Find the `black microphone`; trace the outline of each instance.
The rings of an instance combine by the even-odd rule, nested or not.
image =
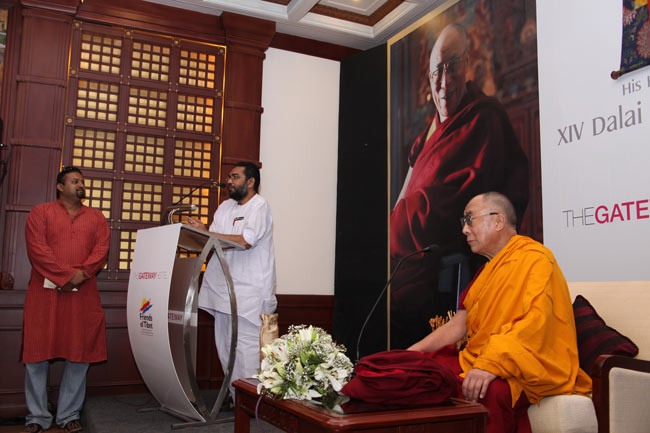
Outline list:
[[[404,261],[416,254],[423,253],[436,253],[440,251],[440,246],[434,243],[422,249],[410,253],[400,259],[394,269],[374,304],[366,318],[361,328],[357,342],[356,353],[356,359],[355,364],[358,364],[360,357],[360,341],[366,326],[370,318],[374,312],[380,301],[386,291],[388,286]]]
[[[213,187],[217,187],[222,188],[227,186],[227,184],[226,183],[218,182],[211,182],[211,186]]]

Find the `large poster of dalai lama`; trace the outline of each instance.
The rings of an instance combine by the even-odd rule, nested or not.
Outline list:
[[[539,151],[535,5],[534,1],[508,0],[454,0],[446,3],[389,41],[388,46],[389,69],[390,239],[391,271],[400,259],[413,252],[435,244],[433,253],[414,255],[404,262],[394,277],[390,290],[390,348],[395,349],[405,348],[430,333],[429,319],[456,309],[459,295],[482,263],[482,258],[472,255],[463,234],[460,219],[466,204],[476,194],[496,190],[507,195],[516,207],[520,226],[530,200],[529,193],[532,178],[539,175]],[[524,226],[523,234],[534,234]]]

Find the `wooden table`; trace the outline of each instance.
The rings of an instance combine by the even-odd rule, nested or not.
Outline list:
[[[263,397],[259,407],[259,418],[287,432],[301,433],[352,432],[359,431],[381,433],[484,433],[488,411],[482,405],[462,400],[454,400],[452,405],[443,406],[348,413],[343,414],[321,408],[312,403],[296,400],[279,400]],[[236,392],[235,421],[235,433],[250,433],[250,420],[255,417],[255,410],[259,397],[256,390],[257,381],[252,379],[234,381]]]

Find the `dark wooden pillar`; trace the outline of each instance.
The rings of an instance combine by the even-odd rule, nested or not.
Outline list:
[[[275,23],[225,12],[221,15],[227,48],[227,60],[223,136],[222,176],[228,173],[234,164],[239,161],[249,161],[259,163],[260,126],[263,109],[261,105],[263,62],[267,50],[275,33]]]
[[[15,69],[8,71],[4,79],[15,82],[15,91],[6,95],[14,108],[5,120],[7,141],[11,144],[13,155],[7,181],[9,185],[6,204],[6,223],[4,229],[4,250],[16,252],[4,255],[3,269],[22,270],[14,274],[15,288],[25,289],[28,282],[29,267],[14,260],[25,260],[23,227],[29,211],[33,205],[52,200],[56,196],[53,181],[58,173],[61,160],[63,133],[63,115],[65,104],[68,61],[72,19],[77,7],[65,1],[53,1],[46,3],[39,3],[37,7],[24,7],[21,14],[12,14],[12,19],[21,21],[9,24],[21,26],[21,39],[18,52],[8,53],[12,57],[9,63]]]

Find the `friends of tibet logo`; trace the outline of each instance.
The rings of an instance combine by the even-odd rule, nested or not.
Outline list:
[[[576,209],[562,210],[562,226],[566,228],[571,228],[587,226],[601,226],[607,224],[629,223],[635,221],[650,219],[650,199],[640,199],[642,200],[627,201],[615,203],[609,203],[583,207]]]
[[[150,311],[153,306],[150,299],[143,298],[141,306],[139,310],[139,314],[140,326],[144,334],[151,335],[153,334],[153,317]]]

